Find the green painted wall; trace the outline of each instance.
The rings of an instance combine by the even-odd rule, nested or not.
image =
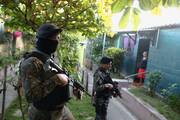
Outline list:
[[[163,88],[167,88],[169,85],[170,84],[176,83],[179,85],[179,89],[177,90],[180,94],[180,28],[175,28],[177,29],[168,29],[160,30],[159,38],[157,46],[157,48],[155,47],[150,47],[149,54],[147,69],[149,71],[153,71],[157,70],[161,71],[162,75],[162,79],[159,86],[159,89]]]

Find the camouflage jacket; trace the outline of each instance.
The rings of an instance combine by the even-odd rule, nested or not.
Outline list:
[[[52,71],[46,71],[44,68],[44,63],[36,57],[30,57],[26,59],[24,59],[21,61],[19,69],[20,73],[20,80],[22,81],[22,85],[24,89],[26,98],[28,102],[31,102],[40,100],[44,97],[48,95],[58,84],[58,78],[56,74],[51,72]],[[50,56],[46,56],[47,58]]]
[[[112,83],[112,80],[109,72],[102,69],[103,68],[98,68],[95,72],[93,78],[94,76],[94,80],[93,91],[95,92],[96,98],[107,98],[111,97],[112,93],[112,91],[108,89],[105,88],[105,84],[108,83]]]

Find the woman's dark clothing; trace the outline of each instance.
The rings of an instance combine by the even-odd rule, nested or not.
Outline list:
[[[139,68],[141,68],[146,69],[147,63],[147,59],[142,59],[140,63]]]

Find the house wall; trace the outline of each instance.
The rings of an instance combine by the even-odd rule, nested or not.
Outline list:
[[[120,35],[117,34],[114,39],[114,46],[117,48],[122,48],[121,38]]]
[[[175,28],[177,29],[168,29],[160,30],[158,42],[157,47],[150,47],[149,52],[147,68],[148,71],[154,71],[159,70],[162,74],[162,80],[160,81],[159,90],[162,88],[166,88],[170,85],[169,84],[177,83],[179,86],[178,90],[175,90],[180,92],[180,53],[179,55],[180,49],[180,28]],[[147,80],[144,82],[147,83]]]
[[[130,75],[136,73],[135,69],[136,65],[136,62],[137,52],[139,40],[137,40],[135,45],[132,47],[131,45],[131,51],[129,51],[125,52],[124,57],[123,64],[122,68],[121,73],[125,75],[124,76]],[[117,34],[115,39],[114,40],[114,46],[118,48],[122,48],[126,49],[125,46],[126,46],[124,42],[123,43],[124,39],[123,34],[119,33],[120,34]],[[127,38],[129,39],[128,36]]]

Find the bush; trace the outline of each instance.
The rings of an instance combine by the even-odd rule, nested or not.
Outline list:
[[[163,88],[161,93],[164,97],[166,103],[167,102],[171,108],[180,113],[180,94],[178,94],[180,93],[176,94],[172,91],[176,91],[174,90],[177,89],[178,85],[176,83],[172,84],[168,87],[169,88],[164,89]]]
[[[180,113],[180,94],[172,94],[174,95],[169,95],[167,100],[169,100],[167,102],[171,107],[173,109],[179,113]]]
[[[61,44],[60,42],[61,46],[57,49],[58,57],[63,68],[65,68],[70,72],[68,73],[72,73],[76,72],[76,68],[78,61],[78,44],[80,40],[80,35],[77,34],[72,32],[63,32],[61,35]]]
[[[100,36],[95,39],[91,39],[88,41],[88,45],[86,46],[87,48],[86,54],[87,56],[88,57],[92,59],[94,63],[98,64],[100,59],[102,56],[103,45],[103,41],[102,36]]]
[[[155,91],[161,79],[161,73],[157,71],[158,72],[154,72],[150,73],[148,79],[149,77],[148,84],[149,92],[150,96],[154,96],[155,95]]]
[[[119,72],[120,72],[122,67],[124,57],[124,53],[125,51],[124,50],[120,48],[111,47],[105,50],[105,55],[109,56],[109,57],[113,58],[112,68],[113,72],[116,72],[114,73]]]
[[[5,33],[1,33],[0,36],[0,44],[3,44],[11,41],[12,39],[12,34],[9,32],[3,32]]]

